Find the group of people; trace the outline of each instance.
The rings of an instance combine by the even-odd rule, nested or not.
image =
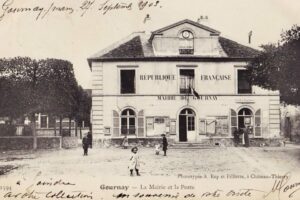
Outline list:
[[[246,147],[249,147],[250,146],[249,135],[250,134],[252,133],[252,128],[249,126],[245,127],[247,128],[235,128],[234,133],[233,131],[234,139],[235,146],[239,146],[241,144]]]

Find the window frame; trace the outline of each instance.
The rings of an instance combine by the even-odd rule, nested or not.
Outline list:
[[[192,31],[188,29],[184,29],[180,31],[178,35],[179,44],[178,49],[179,55],[194,55],[195,51],[194,48],[195,50],[195,41],[194,41],[195,39],[193,31]],[[183,45],[180,45],[183,43],[191,43],[192,48],[188,48]],[[189,38],[185,38],[183,35],[184,32],[190,32],[188,33],[192,36]]]
[[[235,83],[236,87],[236,94],[240,94],[242,95],[247,94],[245,95],[249,94],[253,94],[253,89],[251,83],[250,86],[250,92],[242,92],[244,93],[239,92],[239,71],[249,71],[244,67],[240,67],[239,65],[236,69],[236,77],[235,81],[236,79],[236,85]]]
[[[126,108],[120,112],[120,135],[136,135],[137,133],[137,115],[135,110],[131,108]],[[134,119],[134,125],[130,125],[131,120],[129,119]],[[126,124],[127,125],[123,125],[123,119],[126,119]],[[131,116],[129,112],[130,110],[133,111],[134,114],[132,115]],[[125,126],[126,132],[127,133],[123,133],[124,127]],[[123,111],[124,112],[127,111],[126,115],[123,115]],[[134,130],[133,134],[132,132],[131,134],[131,130]],[[134,129],[131,129],[132,128]]]
[[[194,74],[193,78],[194,79],[190,79],[191,81],[192,80],[192,87],[195,89],[196,82],[195,77],[196,77],[195,74],[195,69],[193,68],[188,67],[186,68],[181,67],[180,69],[179,67],[179,73],[178,71],[179,77],[178,75],[179,79],[179,94],[190,94],[193,92],[190,89],[190,88],[181,88],[182,84],[181,70],[193,70],[193,74]],[[186,89],[184,90],[188,92],[185,92],[181,90]],[[185,80],[189,80],[186,77],[185,79]],[[185,76],[187,77],[189,76]],[[186,81],[188,82],[190,81]]]
[[[137,69],[139,66],[137,65],[117,65],[118,71],[118,89],[119,89],[118,93],[121,95],[132,95],[137,94],[138,90],[138,86],[137,81],[138,73],[137,75],[138,71]],[[135,71],[134,84],[134,93],[122,93],[121,80],[121,71],[123,70],[133,70]]]

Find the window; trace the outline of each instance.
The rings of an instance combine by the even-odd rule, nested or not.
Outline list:
[[[188,126],[187,127],[188,131],[194,131],[195,129],[195,127],[194,116],[188,116],[188,121],[187,119],[188,125],[187,123]]]
[[[187,122],[186,126],[188,131],[194,131],[195,129],[195,114],[193,110],[187,108],[187,109],[182,110],[180,113],[180,115],[185,117],[186,119],[186,124]]]
[[[131,109],[125,109],[121,114],[121,134],[125,134],[126,135],[131,134],[135,134],[136,132],[136,125],[135,127],[136,121],[136,117],[135,112]]]
[[[121,90],[121,94],[130,94],[135,93],[135,70],[120,70],[120,79],[121,87],[120,85]]]
[[[40,126],[42,128],[47,128],[47,116],[46,115],[42,115],[40,118],[41,123]]]
[[[239,128],[246,128],[248,126],[253,126],[253,115],[251,110],[247,108],[245,108],[241,109],[238,113],[238,124]]]
[[[185,30],[181,32],[179,36],[179,54],[184,55],[190,55],[194,54],[194,37],[191,31]]]
[[[55,126],[56,121],[55,117],[54,117],[50,115],[48,119],[49,119],[49,122],[48,127],[50,128],[54,128]]]
[[[252,89],[251,84],[249,78],[249,71],[247,70],[239,70],[237,71],[238,79],[238,94],[250,94],[252,93]]]
[[[190,94],[191,92],[191,88],[194,88],[194,69],[180,69],[180,94]]]

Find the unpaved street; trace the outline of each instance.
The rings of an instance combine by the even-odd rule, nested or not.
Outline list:
[[[261,174],[280,173],[285,173],[291,171],[299,171],[298,167],[300,163],[300,148],[293,147],[237,148],[233,147],[229,148],[199,149],[169,149],[167,158],[161,155],[155,155],[153,148],[142,148],[139,150],[140,158],[145,163],[141,165],[141,176],[176,176],[179,174],[183,174],[187,175],[192,174],[206,173],[233,174],[257,173]],[[82,156],[82,148],[75,149],[39,151],[35,152],[31,151],[27,152],[6,152],[1,154],[1,166],[13,166],[18,167],[7,174],[10,176],[31,175],[33,176],[39,173],[50,176],[61,174],[83,174],[86,176],[96,177],[106,175],[128,176],[128,171],[127,167],[130,154],[130,149],[109,148],[99,148],[89,149],[89,156]]]

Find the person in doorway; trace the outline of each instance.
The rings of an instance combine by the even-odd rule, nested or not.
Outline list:
[[[127,149],[129,145],[127,136],[125,135],[122,142],[122,147],[125,149]]]
[[[245,147],[249,147],[250,144],[249,139],[249,134],[251,134],[251,127],[249,126],[248,125],[244,132],[244,138],[245,144],[244,145]]]
[[[87,156],[88,154],[88,150],[89,144],[87,135],[85,135],[82,140],[82,145],[84,152],[84,156]]]
[[[243,147],[245,144],[245,135],[244,137],[245,133],[245,128],[241,128],[240,131],[241,138],[242,140],[241,139],[242,142]]]
[[[239,141],[240,139],[239,138],[240,134],[240,130],[236,128],[235,127],[233,132],[234,140],[234,145],[237,146],[239,145]]]
[[[138,152],[138,148],[137,147],[133,147],[131,150],[132,153],[130,157],[129,170],[130,168],[130,176],[133,176],[133,171],[135,170],[137,176],[140,176],[139,170],[140,166],[140,162],[138,153],[136,152]]]
[[[165,157],[166,155],[168,143],[167,139],[165,134],[162,134],[162,147],[164,154]]]

